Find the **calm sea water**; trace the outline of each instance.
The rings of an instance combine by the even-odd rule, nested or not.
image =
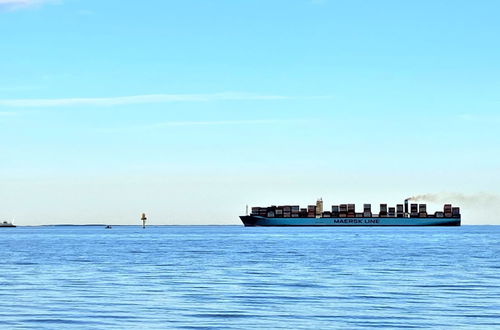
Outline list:
[[[147,228],[120,226],[107,230],[102,227],[34,227],[0,228],[0,327],[9,329],[18,328],[187,328],[246,329],[253,328],[276,329],[312,329],[399,328],[500,329],[500,226],[478,226],[419,228],[247,228],[236,226],[164,226]]]

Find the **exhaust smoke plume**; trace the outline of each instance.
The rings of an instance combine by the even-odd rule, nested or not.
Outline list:
[[[430,193],[428,194],[416,195],[408,198],[409,200],[416,201],[423,201],[437,203],[449,203],[466,206],[467,205],[471,206],[481,204],[485,204],[500,203],[500,196],[495,194],[489,193],[482,193],[472,194],[468,195],[459,193]]]

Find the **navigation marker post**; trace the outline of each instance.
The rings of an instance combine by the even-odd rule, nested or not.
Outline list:
[[[141,219],[142,221],[142,227],[144,230],[145,226],[145,225],[147,218],[145,214],[146,213],[142,213]]]

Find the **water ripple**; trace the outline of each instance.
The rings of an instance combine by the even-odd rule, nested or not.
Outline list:
[[[5,253],[0,263],[0,328],[95,328],[264,329],[328,329],[379,328],[500,329],[500,287],[498,269],[500,226],[466,226],[458,228],[363,228],[362,236],[357,228],[245,228],[236,226],[150,227],[146,229],[121,226],[110,231],[99,227],[19,227],[0,235],[0,245]]]

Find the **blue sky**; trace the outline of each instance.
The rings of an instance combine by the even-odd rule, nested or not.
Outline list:
[[[236,224],[246,205],[311,204],[320,196],[329,204],[344,202],[396,203],[410,195],[428,193],[458,193],[476,197],[484,192],[494,196],[500,194],[500,131],[500,23],[497,18],[500,7],[498,1],[335,1],[331,0],[211,1],[61,1],[0,0],[0,218],[23,224],[74,223],[102,222],[130,224],[139,223],[139,213],[147,212],[153,224]],[[479,203],[462,204],[464,224],[500,223],[500,208],[490,202]]]

